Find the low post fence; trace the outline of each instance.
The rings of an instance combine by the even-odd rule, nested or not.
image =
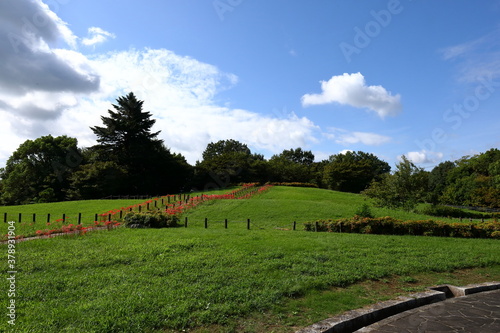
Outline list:
[[[203,222],[200,223],[202,223],[204,228],[207,229],[209,228],[209,221],[211,225],[212,224],[222,224],[224,225],[224,229],[228,229],[230,224],[232,224],[241,223],[239,224],[245,223],[246,225],[246,229],[249,230],[251,229],[251,219],[249,218],[243,221],[237,221],[233,220],[231,221],[227,218],[223,220],[209,220],[208,218],[204,218]],[[188,229],[188,224],[191,225],[195,225],[198,223],[191,221],[189,221],[187,216],[184,219],[184,227]]]

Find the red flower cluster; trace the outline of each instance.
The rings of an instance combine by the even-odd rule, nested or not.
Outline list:
[[[267,185],[259,187],[254,183],[247,184],[243,184],[241,188],[236,189],[226,194],[221,194],[207,195],[203,194],[199,196],[193,197],[186,201],[179,201],[172,204],[167,205],[166,213],[172,215],[176,215],[181,214],[187,210],[195,207],[204,202],[214,200],[220,200],[243,199],[248,199],[256,194],[261,193],[269,189],[272,185]]]

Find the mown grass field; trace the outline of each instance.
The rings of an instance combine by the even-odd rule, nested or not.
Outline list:
[[[81,222],[83,226],[89,226],[94,224],[95,218],[95,214],[100,214],[109,210],[128,206],[143,202],[144,200],[129,200],[96,200],[74,201],[13,206],[0,206],[0,234],[4,236],[7,232],[7,223],[4,223],[4,214],[7,213],[7,221],[14,221],[19,222],[19,213],[21,213],[21,223],[16,223],[16,234],[21,235],[32,235],[38,230],[49,229],[53,227],[59,227],[63,225],[78,224],[78,214],[81,213]],[[64,214],[66,215],[66,219],[65,223],[55,220],[60,220]],[[47,214],[50,214],[50,225],[47,225]],[[33,214],[35,214],[36,222],[33,222]]]
[[[363,199],[354,195],[310,189],[276,187],[252,199],[213,201],[188,213],[190,220],[198,218],[252,220],[252,230],[246,230],[246,224],[233,224],[226,231],[220,223],[205,229],[195,224],[188,228],[158,229],[131,229],[121,228],[111,231],[95,231],[84,236],[67,236],[16,243],[16,327],[12,330],[5,317],[0,323],[0,331],[30,332],[175,332],[184,330],[200,332],[291,332],[342,311],[356,308],[391,295],[390,289],[376,295],[364,287],[368,282],[391,286],[397,281],[409,292],[418,289],[415,282],[424,281],[448,282],[453,279],[451,271],[475,268],[482,269],[475,277],[480,282],[500,279],[500,244],[498,240],[321,233],[278,230],[274,228],[290,225],[291,220],[304,221],[319,218],[350,216]],[[5,310],[8,299],[6,282],[0,298]],[[9,271],[5,255],[0,267],[4,272]],[[7,254],[7,245],[3,244],[0,250]],[[375,214],[385,214],[374,209]]]

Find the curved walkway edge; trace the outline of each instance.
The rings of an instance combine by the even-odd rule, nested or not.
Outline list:
[[[490,311],[500,317],[500,282],[489,282],[487,283],[470,285],[462,287],[458,287],[449,285],[443,285],[430,288],[428,291],[414,294],[404,297],[378,303],[370,307],[346,312],[340,315],[322,321],[300,330],[296,333],[348,333],[357,332],[361,333],[376,332],[401,332],[401,328],[397,328],[398,324],[394,324],[394,320],[400,320],[407,311],[427,305],[444,301],[450,298],[456,298],[452,301],[468,298],[464,296],[491,291],[495,290],[494,300],[499,300],[494,304],[489,303],[489,306],[496,307]],[[404,325],[403,332],[424,332],[421,327],[413,331],[409,329],[407,321]],[[443,311],[441,308],[439,312],[434,311],[432,315],[437,316],[436,322],[439,322]],[[382,320],[386,319],[386,327],[382,329]],[[464,308],[470,308],[470,304],[468,303],[463,305]],[[500,318],[498,318],[497,325],[500,325]],[[387,324],[390,319],[392,324]],[[483,325],[485,322],[477,323]]]

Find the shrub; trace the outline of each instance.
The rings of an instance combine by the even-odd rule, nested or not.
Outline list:
[[[469,218],[478,219],[485,218],[490,218],[493,214],[488,214],[469,212],[464,211],[461,209],[453,207],[438,205],[430,205],[432,206],[427,206],[421,210],[421,213],[424,214],[439,217]]]
[[[166,214],[165,212],[157,211],[140,212],[131,212],[127,213],[124,217],[124,222],[127,227],[142,228],[163,228],[174,227],[178,226],[179,218],[174,215]]]
[[[397,220],[390,217],[368,218],[364,218],[357,216],[350,219],[328,220],[320,220],[312,222],[308,222],[304,224],[306,231],[321,231],[336,232],[357,233],[374,234],[397,235],[434,236],[450,237],[473,238],[500,238],[500,223],[496,222],[488,222],[472,224],[452,223],[448,223],[440,221],[427,220],[419,221],[407,221]]]
[[[358,207],[358,208],[355,213],[355,215],[362,217],[369,218],[374,218],[374,216],[368,204],[364,203],[362,206]]]

